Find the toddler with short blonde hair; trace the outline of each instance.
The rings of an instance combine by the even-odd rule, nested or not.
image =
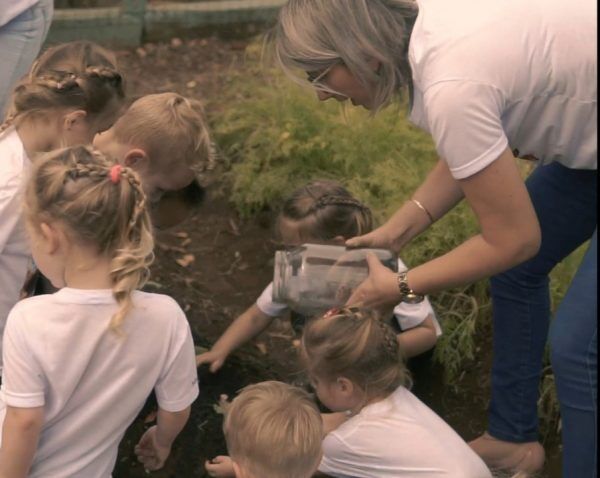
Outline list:
[[[205,465],[211,476],[235,476],[239,478],[310,478],[316,470],[321,459],[322,423],[318,409],[307,393],[299,388],[277,381],[268,381],[247,386],[233,401],[227,410],[223,429],[231,458],[220,456]]]

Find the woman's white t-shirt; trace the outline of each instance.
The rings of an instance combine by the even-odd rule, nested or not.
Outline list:
[[[597,170],[597,3],[589,0],[502,0],[417,0],[419,11],[410,40],[409,57],[414,83],[414,92],[410,118],[412,122],[432,135],[439,155],[447,162],[454,178],[463,179],[480,171],[496,159],[508,147],[519,157],[534,157],[541,163],[557,161],[569,168]]]
[[[184,313],[174,300],[167,296],[136,291],[133,295],[134,307],[122,323],[122,336],[109,330],[109,324],[117,306],[110,290],[87,290],[64,288],[55,293],[28,298],[18,303],[9,314],[4,336],[4,371],[0,396],[0,431],[4,420],[6,406],[23,408],[44,407],[44,423],[30,473],[30,478],[110,478],[117,457],[118,445],[128,427],[141,410],[149,394],[154,389],[159,407],[170,412],[185,410],[196,398],[199,392],[194,347],[189,326]]]
[[[491,478],[491,473],[483,462],[457,433],[437,415],[404,387],[400,387],[385,399],[365,407],[357,414],[325,437],[323,444],[323,458],[318,470],[327,475],[337,478]]]
[[[396,320],[402,331],[406,331],[419,325],[429,317],[433,320],[436,331],[438,337],[442,334],[442,330],[435,313],[427,296],[424,300],[416,304],[410,304],[402,302],[395,307],[393,313]],[[273,301],[273,283],[271,282],[264,290],[259,297],[256,302],[257,307],[265,314],[271,317],[278,317],[288,312],[289,308],[286,304],[280,303]],[[398,258],[398,270],[403,271],[407,270],[406,265]]]
[[[23,144],[14,127],[0,134],[0,357],[2,350],[1,337],[9,312],[19,299],[19,294],[24,282],[31,259],[30,247],[22,217],[23,209],[24,190],[31,170],[31,163],[25,152]],[[2,369],[2,364],[0,360],[0,374]]]

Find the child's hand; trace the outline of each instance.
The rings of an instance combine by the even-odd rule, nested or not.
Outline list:
[[[196,356],[196,360],[197,366],[204,364],[210,364],[209,370],[213,373],[217,372],[222,366],[227,357],[227,354],[220,353],[211,350]]]
[[[171,447],[162,446],[157,442],[156,435],[157,426],[153,426],[144,433],[137,445],[135,446],[134,451],[138,459],[143,465],[146,470],[150,471],[154,471],[162,468],[171,451]]]
[[[217,456],[217,457],[205,463],[205,467],[208,473],[211,477],[220,478],[235,478],[235,472],[233,467],[233,463],[230,457],[226,456]]]

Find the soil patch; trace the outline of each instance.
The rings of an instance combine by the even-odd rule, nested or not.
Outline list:
[[[199,212],[180,226],[157,236],[157,256],[148,290],[173,296],[186,312],[198,346],[209,347],[236,316],[254,302],[272,276],[274,245],[271,240],[271,218],[268,211],[250,220],[242,220],[228,201],[228,189],[216,171],[210,177],[207,197]],[[148,424],[143,422],[155,405],[151,397],[140,416],[129,428],[122,443],[114,474],[114,478],[134,478],[152,476],[163,478],[186,478],[205,477],[203,462],[226,451],[221,431],[221,417],[213,408],[222,393],[232,395],[244,385],[268,379],[278,379],[295,382],[299,379],[292,331],[287,322],[278,321],[260,337],[234,354],[217,374],[210,374],[204,367],[199,370],[201,394],[193,406],[191,419],[175,444],[171,457],[163,470],[148,475],[136,461],[132,449]],[[129,92],[133,96],[166,91],[176,91],[203,101],[210,112],[219,107],[219,95],[227,85],[226,74],[242,64],[245,41],[222,41],[212,38],[184,42],[176,39],[166,44],[147,44],[138,49],[118,52],[126,76]],[[474,438],[485,429],[485,411],[489,394],[489,375],[491,355],[490,333],[480,336],[479,361],[470,365],[457,385],[462,393],[457,394],[443,384],[442,367],[426,360],[411,364],[415,377],[414,392],[439,414],[467,440]],[[543,477],[556,478],[560,476],[560,453],[556,443],[547,443],[549,459]]]

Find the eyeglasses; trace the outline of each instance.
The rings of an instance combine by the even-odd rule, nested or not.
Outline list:
[[[319,70],[306,72],[307,76],[307,80],[314,86],[319,86],[319,82],[325,79],[325,77],[329,74],[333,67],[339,64],[336,62],[323,70]]]

